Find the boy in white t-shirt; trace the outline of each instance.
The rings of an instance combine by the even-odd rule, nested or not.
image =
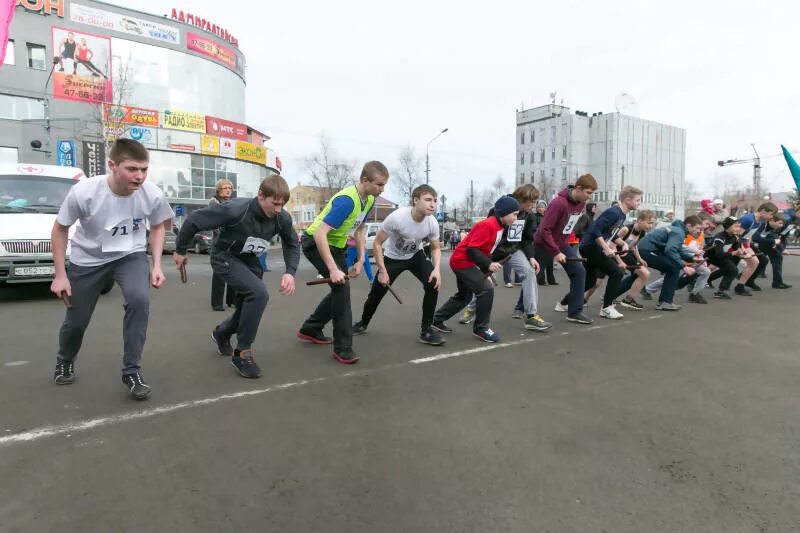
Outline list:
[[[390,214],[384,221],[374,241],[373,248],[378,271],[364,306],[361,320],[353,325],[353,335],[359,335],[364,333],[388,288],[401,273],[408,270],[422,283],[425,293],[423,297],[420,342],[433,345],[440,345],[445,342],[441,335],[431,327],[438,297],[438,292],[441,282],[440,262],[441,258],[441,248],[439,238],[439,225],[433,215],[436,211],[437,193],[433,188],[427,185],[421,185],[412,190],[412,206],[401,208]],[[431,247],[431,260],[428,259],[423,249],[423,242],[429,242]]]
[[[140,363],[147,330],[149,313],[149,284],[159,289],[166,280],[160,265],[165,234],[174,215],[161,190],[155,185],[146,181],[149,161],[149,155],[145,147],[136,141],[122,138],[116,141],[111,149],[108,164],[111,173],[82,180],[71,188],[60,209],[51,236],[56,276],[51,285],[51,291],[58,297],[65,293],[72,298],[72,307],[68,309],[59,334],[59,347],[54,377],[55,384],[71,384],[74,380],[74,362],[101,291],[107,282],[114,281],[120,286],[125,301],[123,327],[124,351],[122,373],[122,381],[136,400],[148,398],[151,389],[144,381],[140,372]],[[154,266],[150,272],[146,253],[146,222],[150,227],[150,243]],[[69,227],[80,221],[71,240],[70,264],[65,266]]]

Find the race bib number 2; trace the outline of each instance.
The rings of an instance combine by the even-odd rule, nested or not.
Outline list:
[[[266,251],[268,247],[268,242],[263,239],[251,236],[249,236],[246,240],[242,248],[241,254],[250,254],[259,255]]]
[[[579,212],[578,214],[572,214],[569,218],[562,231],[562,234],[568,235],[572,232],[574,228],[581,216]]]

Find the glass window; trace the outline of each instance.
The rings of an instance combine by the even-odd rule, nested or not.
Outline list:
[[[15,51],[14,40],[9,40],[7,46],[5,56],[3,59],[3,65],[15,65]]]
[[[206,172],[205,175],[205,186],[211,188],[215,190],[216,186],[216,183],[217,179],[215,174],[210,172]]]
[[[198,155],[191,155],[191,166],[197,168],[202,168],[202,156]]]
[[[535,129],[533,128],[531,128],[530,133],[530,142],[533,143],[535,142]]]
[[[545,171],[546,170],[542,169],[540,171],[540,178],[542,178],[542,180],[545,176]]]
[[[0,94],[0,118],[4,118],[18,120],[43,119],[45,115],[43,102],[36,99],[5,94]]]
[[[520,144],[523,145],[525,144],[525,131],[521,132]]]
[[[551,177],[555,177],[555,168],[551,168],[550,171],[550,175]]]
[[[202,169],[192,168],[191,173],[191,186],[204,186],[204,174]]]
[[[551,126],[551,141],[554,142],[556,141],[556,126]]]
[[[562,158],[566,158],[567,156],[567,145],[563,145],[562,148]]]
[[[9,147],[0,147],[0,164],[15,164],[19,162],[18,157],[18,149]]]
[[[521,154],[520,152],[520,164],[523,164],[524,166],[525,160],[525,155],[523,151]]]
[[[566,167],[562,167],[562,179],[566,179],[567,174],[567,170]]]
[[[28,59],[28,67],[39,70],[46,70],[46,50],[45,46],[31,43],[27,43]]]
[[[551,159],[554,160],[555,160],[556,156],[556,148],[554,147],[552,147],[551,152]]]
[[[215,169],[215,159],[214,157],[204,156],[203,159],[203,168],[213,170]]]
[[[541,148],[540,155],[540,162],[544,162],[545,160],[545,148]]]

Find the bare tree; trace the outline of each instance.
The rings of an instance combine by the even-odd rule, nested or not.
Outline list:
[[[414,188],[420,184],[420,173],[421,161],[416,155],[412,147],[407,145],[401,151],[398,157],[398,168],[395,172],[391,181],[404,199],[408,205],[411,203],[411,198]]]
[[[327,188],[331,190],[339,190],[353,183],[355,175],[355,163],[337,158],[330,139],[324,132],[319,134],[319,151],[306,157],[303,162],[312,180],[317,186]]]
[[[508,193],[506,189],[506,185],[505,181],[501,175],[498,175],[492,183],[492,191],[497,199],[498,198]]]
[[[493,207],[495,202],[498,197],[492,189],[484,189],[475,195],[475,203],[473,216],[484,217],[488,214],[489,210]]]
[[[125,106],[129,105],[129,100],[132,89],[133,72],[130,57],[126,60],[117,57],[117,68],[112,77],[112,98],[110,102],[97,103],[93,110],[93,122],[89,129],[96,131],[98,136],[105,141],[107,150],[114,141],[125,133],[125,131],[131,127],[125,124]]]
[[[557,191],[557,187],[556,180],[550,177],[543,177],[536,185],[539,190],[541,198],[549,202],[551,198],[555,195]]]

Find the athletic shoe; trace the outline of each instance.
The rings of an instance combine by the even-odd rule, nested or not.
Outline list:
[[[688,301],[691,303],[702,304],[706,304],[708,303],[706,299],[700,293],[694,294],[690,293],[689,296]]]
[[[431,327],[437,331],[441,333],[452,333],[453,330],[444,322],[442,321],[434,321]]]
[[[523,318],[524,314],[524,311],[520,309],[515,309],[512,311],[511,318],[514,319],[519,319]]]
[[[548,285],[555,286],[559,285],[559,282],[555,281],[550,281],[552,282],[548,282]]]
[[[732,299],[730,295],[725,291],[716,291],[713,296],[716,299],[730,300]]]
[[[583,324],[592,324],[593,320],[589,318],[581,312],[575,313],[577,314],[567,316],[567,321]]]
[[[652,301],[653,299],[651,294],[644,288],[642,288],[640,292],[642,299],[648,301]]]
[[[255,362],[252,353],[253,353],[252,349],[240,350],[236,349],[231,359],[231,363],[237,371],[242,377],[253,379],[261,377],[261,370]]]
[[[132,396],[137,400],[142,400],[148,397],[151,392],[151,387],[145,383],[140,373],[137,372],[132,374],[126,374],[122,376],[122,382],[129,390]]]
[[[352,325],[351,332],[352,330],[352,335],[361,335],[365,333],[367,328],[366,327],[361,321],[360,321]]]
[[[227,357],[233,356],[234,350],[230,342],[230,336],[223,338],[218,331],[219,325],[212,330],[211,337],[211,341],[217,346],[218,355],[223,356],[229,356]]]
[[[468,308],[463,311],[461,316],[458,321],[459,324],[469,324],[474,320],[475,316],[475,311],[471,310]]]
[[[358,362],[361,358],[351,349],[341,350],[341,351],[332,353],[333,358],[339,362],[345,364],[353,364]]]
[[[624,315],[616,310],[615,306],[612,304],[600,310],[599,316],[605,318],[615,320],[619,320],[625,317]]]
[[[568,306],[566,305],[562,305],[560,301],[559,302],[558,301],[553,309],[557,312],[568,312]]]
[[[752,296],[752,294],[745,286],[741,284],[737,284],[734,290],[735,294],[739,295],[740,296]]]
[[[762,290],[755,282],[748,282],[747,284],[746,282],[746,287],[753,291],[758,292]]]
[[[320,345],[329,344],[333,342],[331,338],[324,335],[322,331],[315,331],[304,329],[300,329],[296,336],[300,339],[312,342],[312,343]]]
[[[73,383],[75,378],[74,373],[74,361],[68,361],[58,360],[55,369],[53,378],[55,383],[59,385],[64,385]]]
[[[513,288],[514,285],[510,282],[508,282],[503,285],[507,288]]]
[[[664,311],[677,311],[683,308],[682,306],[672,303],[663,302],[659,302],[654,309]]]
[[[473,329],[473,334],[477,337],[485,342],[490,343],[495,343],[500,341],[500,337],[490,328],[485,329],[477,331]]]
[[[780,283],[778,284],[773,284],[772,287],[774,289],[789,289],[793,286],[785,283]]]
[[[425,331],[421,332],[420,336],[418,338],[419,342],[430,345],[437,346],[441,345],[445,343],[445,339],[436,331],[432,327],[428,327]]]
[[[644,306],[638,302],[632,297],[632,296],[628,295],[618,303],[626,308],[634,310],[643,310]]]
[[[541,315],[535,314],[529,316],[525,318],[524,326],[526,330],[541,331],[545,331],[551,328],[552,324],[549,323],[542,319]]]
[[[214,311],[223,312],[225,311],[225,307],[221,305],[217,306],[213,306],[212,308]]]

